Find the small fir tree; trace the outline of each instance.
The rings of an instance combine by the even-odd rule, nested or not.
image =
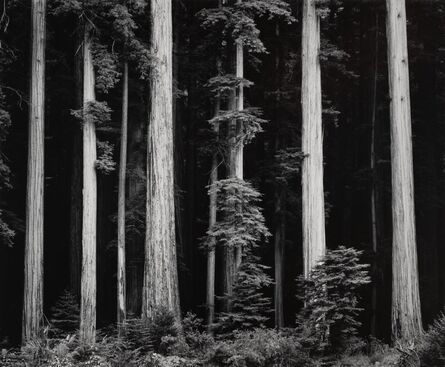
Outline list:
[[[359,288],[369,283],[370,279],[368,275],[368,264],[360,264],[359,258],[362,252],[355,249],[341,246],[337,249],[328,251],[323,259],[313,269],[308,278],[300,277],[298,281],[300,292],[299,297],[305,304],[297,316],[297,322],[307,345],[316,346],[318,350],[341,347],[345,341],[356,335],[358,327],[362,324],[356,319],[362,310],[358,305],[360,299],[358,293]]]
[[[259,263],[259,258],[254,255],[254,251],[262,241],[266,241],[270,234],[266,226],[262,210],[259,205],[262,195],[249,183],[237,178],[231,178],[216,182],[210,189],[217,192],[217,209],[221,213],[220,218],[208,232],[203,244],[208,247],[214,244],[228,248],[241,248],[243,252],[243,260],[237,272],[233,287],[233,295],[229,298],[225,296],[232,306],[231,311],[219,314],[215,329],[217,333],[224,337],[231,335],[236,330],[244,330],[264,326],[268,319],[268,314],[271,310],[271,300],[263,295],[263,289],[273,283],[266,271],[267,267]]]
[[[76,296],[67,290],[65,290],[61,295],[51,310],[52,316],[50,323],[52,327],[51,330],[55,337],[60,337],[66,334],[75,333],[79,327],[80,317],[80,311]]]

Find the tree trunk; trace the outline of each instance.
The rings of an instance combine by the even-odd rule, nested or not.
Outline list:
[[[140,84],[137,84],[138,88],[138,113],[135,119],[129,119],[128,144],[128,158],[129,174],[127,178],[128,184],[128,202],[133,203],[137,200],[144,200],[144,213],[145,211],[145,193],[146,189],[145,174],[146,157],[145,122],[147,115],[146,107],[147,101],[144,91]],[[143,265],[144,253],[145,233],[142,235],[132,233],[132,236],[126,239],[127,269],[127,315],[140,316],[142,303]]]
[[[126,203],[125,199],[126,185],[127,142],[128,116],[128,63],[124,62],[123,70],[122,89],[122,119],[121,136],[120,159],[119,173],[118,194],[118,258],[117,281],[118,288],[117,293],[118,302],[117,319],[119,334],[121,334],[126,318],[126,258],[125,254],[126,250],[125,240],[126,242],[125,215],[126,211],[125,209]]]
[[[231,121],[229,124],[229,132],[230,136],[229,141],[230,148],[229,157],[229,166],[228,173],[229,177],[243,179],[243,157],[244,155],[243,142],[241,138],[242,130],[242,123],[239,121]],[[238,247],[234,249],[224,249],[224,256],[225,271],[224,278],[224,293],[230,298],[233,292],[232,288],[237,269],[241,265],[242,257],[242,249]],[[236,89],[234,89],[229,99],[228,109],[240,111],[244,110],[244,93],[243,86],[241,85]],[[235,59],[236,77],[240,78],[244,78],[244,54],[242,42],[236,39],[235,44]],[[226,302],[225,308],[230,309],[230,302]],[[242,0],[237,0],[237,3],[241,3]]]
[[[171,0],[153,0],[151,8],[151,22],[152,26],[151,41],[151,51],[156,61],[152,69],[151,82],[151,111],[148,132],[147,175],[147,226],[146,233],[143,300],[143,316],[147,318],[151,316],[157,307],[164,307],[175,313],[179,318],[180,310],[179,305],[175,231],[174,180],[173,124],[172,83],[172,11]]]
[[[22,337],[22,342],[25,343],[38,337],[41,326],[43,314],[43,252],[44,188],[44,120],[45,98],[45,78],[46,6],[46,0],[33,0],[31,12],[32,16],[32,47],[29,122],[27,191],[26,209],[25,259],[24,292]]]
[[[241,121],[236,121],[236,137],[237,143],[235,149],[235,164],[233,173],[236,178],[243,179],[243,165],[244,151],[243,147],[244,143],[240,138],[243,128]],[[243,46],[242,42],[238,41],[236,43],[236,78],[244,78],[244,55]],[[244,110],[244,91],[243,86],[241,83],[238,89],[237,104],[236,106],[238,112]],[[242,249],[238,246],[235,250],[235,273],[241,264],[242,258]],[[242,0],[239,0],[236,2],[241,3]]]
[[[72,136],[72,152],[71,150],[72,161],[70,185],[70,224],[69,228],[70,232],[70,246],[69,255],[70,257],[69,270],[70,277],[69,282],[69,287],[72,294],[79,298],[80,294],[81,264],[82,222],[82,163],[83,159],[82,154],[82,131],[77,124],[73,127]],[[83,33],[77,31],[78,45],[77,43],[74,57],[75,73],[76,103],[75,108],[78,109],[82,108],[83,102],[83,72],[82,68],[83,61],[82,52],[78,52],[77,49],[83,42]]]
[[[394,340],[411,341],[421,333],[422,327],[418,280],[414,202],[413,166],[410,105],[409,73],[408,58],[405,0],[387,0],[387,24],[389,83],[391,102],[390,110],[391,118],[391,152],[392,174],[392,207],[393,229],[393,280],[392,303],[392,335]]]
[[[96,252],[97,218],[97,181],[95,163],[96,165],[96,128],[93,122],[85,121],[83,123],[83,202],[82,225],[82,259],[81,292],[80,338],[81,342],[87,344],[94,344],[96,332]],[[89,102],[95,101],[95,81],[94,70],[91,51],[91,42],[90,27],[85,24],[83,48],[83,105],[85,110]]]
[[[375,40],[375,51],[374,72],[372,88],[372,100],[371,123],[371,134],[370,165],[372,178],[371,179],[371,214],[372,236],[372,248],[374,257],[372,273],[375,275],[377,271],[378,236],[379,232],[377,213],[378,213],[378,203],[379,197],[377,181],[378,174],[376,164],[377,160],[376,151],[376,125],[377,103],[378,66],[379,44],[379,17],[377,13],[375,25],[376,29]],[[372,287],[371,334],[376,337],[377,329],[377,279],[375,279]]]
[[[303,0],[302,58],[302,88],[301,92],[302,110],[302,150],[305,155],[302,167],[302,212],[304,264],[304,276],[308,277],[312,268],[325,255],[325,224],[324,201],[323,172],[323,145],[322,112],[321,78],[319,58],[320,36],[320,21],[316,11],[315,0]]]
[[[275,283],[274,291],[275,321],[275,326],[279,329],[284,327],[284,297],[283,292],[284,284],[284,270],[283,266],[285,237],[285,213],[284,209],[285,201],[284,188],[275,187],[277,191],[275,201],[275,223],[274,250],[274,261]]]
[[[213,243],[211,248],[208,250],[207,259],[207,290],[206,294],[207,298],[207,323],[209,332],[211,332],[211,327],[214,321],[215,309],[215,257],[216,243]],[[211,190],[209,196],[209,230],[216,224],[217,216],[217,193]],[[210,188],[218,181],[218,155],[215,150],[212,157],[212,164],[210,176]],[[220,99],[218,96],[215,105],[215,116],[218,116],[220,109]],[[215,124],[214,130],[215,136],[218,137],[219,131],[219,126]]]

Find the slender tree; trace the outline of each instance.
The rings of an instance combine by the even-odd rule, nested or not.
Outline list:
[[[43,314],[43,259],[44,179],[44,117],[45,95],[45,54],[46,32],[46,0],[33,0],[31,5],[32,29],[30,101],[29,118],[28,163],[26,212],[25,261],[23,317],[22,334],[22,339],[24,343],[37,337],[40,330]]]
[[[214,321],[215,313],[215,265],[216,245],[216,241],[213,241],[213,244],[209,247],[207,255],[207,290],[206,294],[207,298],[207,324],[210,330]],[[216,223],[217,217],[217,191],[210,189],[209,192],[209,230],[211,230]],[[216,151],[212,154],[212,163],[210,177],[210,188],[212,188],[218,180],[218,155]],[[218,96],[215,103],[215,117],[220,113],[220,97]],[[214,124],[214,132],[217,137],[219,133],[219,124]]]
[[[303,237],[304,265],[304,276],[309,276],[311,270],[325,253],[325,226],[323,172],[323,143],[322,110],[321,77],[319,58],[320,38],[320,20],[316,8],[315,0],[303,0],[302,27],[302,86],[301,90],[302,112],[302,151],[305,156],[302,166],[302,205]]]
[[[372,247],[374,255],[376,256],[378,251],[378,237],[379,233],[378,218],[378,208],[379,194],[377,180],[377,166],[376,141],[377,131],[376,126],[377,104],[378,64],[379,50],[379,15],[376,13],[375,28],[375,51],[374,70],[372,90],[371,132],[370,161],[371,176],[372,174],[371,185],[371,214],[372,236]],[[375,337],[377,326],[377,285],[375,280],[374,282],[372,292],[372,309],[371,332]],[[376,260],[373,263],[373,273],[375,274],[377,270],[377,265]]]
[[[391,139],[392,207],[393,235],[393,250],[392,325],[392,335],[394,340],[412,341],[422,332],[422,322],[420,305],[415,225],[413,163],[411,123],[410,96],[405,0],[387,0],[387,37],[389,77],[389,85],[391,101],[390,110],[391,127],[390,131]]]
[[[151,109],[148,130],[147,165],[147,201],[144,277],[142,314],[145,318],[150,317],[157,307],[163,307],[173,311],[179,318],[179,302],[175,231],[174,180],[173,121],[173,108],[172,57],[173,51],[172,28],[172,5],[171,0],[154,0],[151,4],[151,51],[155,60],[151,73]]]
[[[117,319],[119,332],[121,332],[125,322],[126,318],[126,255],[125,257],[126,249],[125,222],[126,209],[125,211],[126,202],[125,198],[126,188],[127,147],[128,115],[128,64],[125,60],[123,67],[122,88],[122,119],[121,136],[120,159],[119,172],[118,195],[118,216],[117,220],[118,224],[118,258],[117,281],[118,286],[117,295],[117,302],[118,306],[117,313]]]
[[[243,179],[244,174],[243,171],[244,144],[242,137],[242,122],[235,119],[229,123],[230,136],[229,143],[230,147],[229,156],[229,167],[228,172],[229,178],[236,178]],[[225,249],[225,275],[224,290],[226,295],[228,295],[226,308],[230,308],[230,298],[233,292],[233,284],[236,272],[242,261],[242,249],[238,247],[234,249],[230,248]],[[242,111],[244,108],[244,88],[242,83],[233,89],[230,97],[228,106],[229,110]],[[241,80],[244,76],[244,53],[242,41],[238,38],[235,42],[235,76]],[[237,0],[236,3],[240,4],[243,0]]]
[[[80,334],[81,343],[90,344],[95,343],[96,327],[96,249],[97,215],[97,190],[96,159],[97,155],[96,148],[96,129],[94,121],[86,117],[89,104],[95,101],[95,79],[91,48],[92,44],[91,35],[91,27],[87,20],[84,25],[83,56],[83,107],[84,111],[83,132],[83,201],[82,224],[82,261],[81,284],[81,301]]]
[[[240,136],[242,133],[243,127],[241,121],[236,121],[236,139],[234,163],[231,174],[236,178],[243,179],[244,173],[243,165],[244,153],[244,144],[243,140]],[[236,77],[240,79],[244,78],[244,51],[242,42],[239,38],[236,42]],[[243,83],[240,83],[238,87],[238,92],[236,104],[236,111],[244,111],[244,88]],[[235,250],[235,272],[241,264],[242,258],[242,249],[238,246]],[[242,0],[237,0],[237,4],[241,4]]]

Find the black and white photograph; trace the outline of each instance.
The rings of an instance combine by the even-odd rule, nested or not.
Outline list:
[[[445,0],[0,0],[0,367],[445,367]]]

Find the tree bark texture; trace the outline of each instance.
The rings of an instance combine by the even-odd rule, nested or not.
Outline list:
[[[44,248],[43,244],[44,192],[44,144],[45,76],[46,10],[46,0],[33,0],[31,9],[32,23],[31,68],[29,119],[27,192],[26,205],[25,261],[22,337],[22,342],[25,343],[33,339],[37,338],[42,324],[43,310],[43,254]]]
[[[302,150],[305,155],[302,166],[302,212],[304,264],[304,276],[308,277],[311,270],[325,254],[325,220],[323,174],[323,143],[322,110],[321,77],[319,58],[320,38],[320,20],[316,10],[315,0],[303,0],[302,59],[302,86],[301,90],[302,112]]]
[[[122,91],[122,119],[121,136],[120,159],[119,171],[118,194],[118,257],[117,280],[118,285],[117,294],[117,301],[118,305],[117,314],[117,319],[119,331],[121,331],[124,325],[126,317],[126,254],[126,231],[125,227],[126,203],[125,197],[126,189],[127,146],[128,124],[128,63],[124,62],[123,68]]]
[[[216,270],[215,266],[216,243],[212,243],[212,248],[208,249],[207,260],[207,290],[206,294],[207,306],[207,323],[210,333],[211,331],[211,327],[214,321],[215,313],[215,274]],[[217,216],[217,193],[211,190],[209,196],[209,230],[216,224]],[[212,158],[212,163],[210,175],[210,188],[218,181],[218,156],[216,152],[214,152]],[[215,116],[218,116],[220,109],[220,99],[218,96],[215,105]],[[214,132],[217,137],[219,133],[219,126],[215,124]]]
[[[393,259],[392,322],[392,335],[394,340],[412,341],[422,330],[422,326],[419,293],[414,204],[414,189],[411,121],[409,73],[407,41],[406,13],[404,0],[387,0],[387,24],[389,83],[391,102],[390,108],[391,132],[392,213],[393,227]]]
[[[172,7],[171,0],[153,0],[151,6],[151,22],[152,26],[151,41],[151,51],[156,61],[152,69],[151,80],[151,111],[148,132],[147,175],[147,222],[145,252],[143,301],[142,313],[145,318],[150,317],[157,307],[164,307],[175,313],[179,317],[179,303],[175,232],[174,175],[173,126],[172,53],[173,49],[172,38]]]
[[[84,121],[83,126],[83,201],[82,224],[82,259],[81,292],[80,338],[81,342],[87,344],[94,344],[96,333],[96,255],[97,225],[97,199],[96,152],[96,128],[93,122],[88,121]],[[89,102],[95,101],[95,80],[93,63],[91,49],[91,38],[89,26],[85,24],[83,48],[83,96],[84,110]]]

